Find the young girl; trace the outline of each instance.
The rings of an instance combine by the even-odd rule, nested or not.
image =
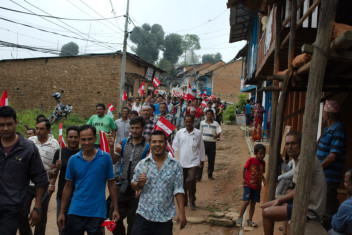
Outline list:
[[[262,180],[265,185],[264,171],[265,173],[265,164],[264,159],[266,150],[265,146],[261,144],[257,144],[254,148],[255,159],[254,157],[249,158],[244,166],[243,171],[244,187],[243,199],[243,203],[241,208],[239,217],[236,222],[236,226],[241,227],[242,223],[243,215],[248,205],[250,204],[249,215],[249,220],[247,220],[248,226],[253,227],[258,226],[252,220],[255,208],[255,204],[260,201],[260,193]]]

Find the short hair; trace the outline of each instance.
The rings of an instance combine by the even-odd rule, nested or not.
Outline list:
[[[300,132],[294,131],[290,131],[286,134],[285,138],[289,136],[296,136],[299,144],[300,144],[301,147],[301,144],[302,136]]]
[[[258,153],[260,149],[264,150],[265,153],[266,151],[266,149],[264,145],[262,144],[256,144],[254,147],[254,153],[257,154]]]
[[[207,104],[213,104],[213,102],[212,101],[208,101]]]
[[[207,114],[209,112],[213,113],[211,114],[214,115],[214,113],[212,109],[207,109],[205,113]]]
[[[66,137],[68,135],[69,131],[76,131],[78,135],[79,129],[79,127],[77,126],[69,126],[66,130]]]
[[[248,98],[247,103],[250,103],[250,100]]]
[[[106,108],[104,104],[102,103],[98,103],[96,106],[96,108],[101,107],[105,110]]]
[[[188,115],[185,116],[185,119],[189,117],[194,121],[194,117],[193,116],[188,114]]]
[[[36,132],[35,128],[29,128],[28,127],[27,132],[28,130],[33,131],[34,134],[36,134]]]
[[[135,114],[133,115],[139,116],[139,113],[137,111],[133,110],[130,114],[130,115]]]
[[[159,130],[154,130],[150,135],[150,141],[152,138],[152,136],[160,135],[164,136],[165,143],[166,141],[167,143],[167,138],[165,133],[163,131]]]
[[[41,118],[46,119],[45,115],[41,114],[39,114],[38,116],[37,114],[36,121],[37,122],[39,121],[37,120],[43,119]]]
[[[0,108],[0,117],[6,118],[10,117],[11,119],[11,117],[15,120],[13,121],[17,121],[17,117],[16,112],[11,106],[3,106],[1,107]]]
[[[261,99],[257,99],[256,103],[262,103],[262,100]]]
[[[141,98],[140,97],[136,97],[135,100],[137,99],[141,100]]]
[[[121,109],[121,113],[125,108],[128,112],[128,114],[130,110],[128,109],[130,108],[124,107]]]
[[[41,122],[45,122],[45,125],[48,130],[52,129],[51,128],[51,124],[49,120],[45,118],[46,119],[41,119],[36,122],[36,124],[43,123]]]
[[[163,98],[163,95],[159,94],[157,98]]]
[[[167,103],[163,102],[162,101],[159,105],[160,108],[160,105],[166,105],[167,107]]]
[[[150,103],[151,109],[152,107],[153,113],[155,110],[155,105]]]
[[[131,101],[132,101],[132,98],[130,97],[126,100]]]
[[[93,132],[94,138],[96,135],[96,128],[93,126],[86,124],[81,126],[80,126],[78,130],[78,134],[80,137],[80,133],[83,131],[87,130],[91,130]]]
[[[260,10],[259,13],[263,14],[261,15],[266,15],[266,12],[264,10]]]
[[[142,129],[145,125],[145,121],[143,117],[142,116],[138,116],[133,118],[130,120],[130,125],[139,124],[142,126]]]

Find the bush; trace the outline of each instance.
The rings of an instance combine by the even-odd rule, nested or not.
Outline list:
[[[225,110],[223,114],[223,118],[224,122],[229,122],[232,124],[234,124],[236,120],[236,106],[239,106],[239,111],[242,113],[244,109],[246,102],[248,98],[248,96],[244,94],[240,94],[238,97],[238,103],[237,103],[233,105],[228,105],[226,110]]]

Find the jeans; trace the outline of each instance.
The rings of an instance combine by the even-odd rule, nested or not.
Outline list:
[[[172,220],[170,220],[166,222],[154,222],[146,220],[145,218],[138,214],[136,214],[135,223],[133,228],[132,235],[172,235],[172,231],[173,225]]]
[[[176,128],[184,128],[184,117],[176,117]]]
[[[207,155],[208,161],[208,178],[214,177],[213,176],[214,168],[215,164],[216,148],[216,142],[210,142],[204,141],[205,153]],[[198,167],[197,172],[197,180],[202,180],[203,168]]]
[[[20,220],[21,214],[21,210],[17,209],[9,210],[11,209],[0,209],[0,234],[3,235],[16,235],[18,225]]]
[[[196,195],[195,197],[196,191],[196,180],[197,166],[190,168],[183,168],[183,185],[185,193],[185,204],[187,204],[188,200],[188,198],[190,202],[195,202],[196,200]]]
[[[32,235],[32,231],[29,225],[28,216],[31,210],[31,204],[33,199],[35,198],[36,192],[35,186],[30,186],[24,201],[22,214],[21,217],[20,221],[19,226],[18,225],[20,235]],[[47,214],[50,198],[47,193],[45,193],[41,203],[42,212],[40,222],[35,227],[34,235],[45,235],[46,226],[47,220]]]
[[[67,216],[67,234],[70,235],[84,235],[84,232],[87,232],[88,235],[102,235],[104,234],[104,230],[101,226],[104,221],[104,218],[94,217],[89,217],[74,215],[71,214]]]
[[[250,124],[250,114],[245,114],[246,120],[246,125],[249,126]]]
[[[131,235],[132,233],[134,223],[136,214],[136,209],[137,211],[139,199],[138,199],[134,197],[129,200],[125,201],[118,201],[118,208],[120,216],[120,218],[117,222],[116,224],[116,228],[113,230],[113,234],[116,235],[124,235],[126,234],[125,227],[123,223],[123,221],[127,216],[127,222],[128,226],[127,231],[127,235]],[[112,212],[113,210],[114,209],[110,210]]]
[[[332,218],[335,213],[337,213],[339,205],[339,202],[337,198],[337,189],[339,185],[339,183],[331,182],[327,182],[326,204],[325,213],[322,219],[323,221],[323,225],[328,231],[331,227],[331,224]]]

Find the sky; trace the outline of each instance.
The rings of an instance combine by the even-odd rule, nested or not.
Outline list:
[[[0,60],[56,56],[64,44],[73,41],[79,45],[79,54],[94,53],[106,53],[122,50],[123,36],[127,0],[24,0],[1,0],[0,11]],[[197,55],[221,53],[224,61],[228,62],[233,59],[239,50],[244,46],[245,42],[229,43],[230,26],[229,21],[230,10],[225,7],[228,0],[130,0],[130,20],[127,31],[132,31],[134,26],[140,26],[145,23],[152,25],[159,24],[163,27],[165,34],[176,33],[183,35],[188,34],[197,34],[200,38],[201,49],[196,51]],[[37,50],[46,49],[52,53],[47,53],[11,47],[12,44],[41,48]],[[47,15],[75,20],[68,20],[36,16],[39,15]],[[136,46],[128,39],[128,51],[132,53],[131,46]],[[11,11],[2,8],[11,9],[37,15],[31,15]],[[114,17],[119,16],[108,20],[98,20]],[[160,59],[163,54],[159,54]]]

